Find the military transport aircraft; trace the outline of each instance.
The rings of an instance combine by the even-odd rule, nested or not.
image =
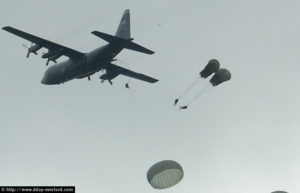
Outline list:
[[[47,59],[47,66],[50,60],[56,63],[56,59],[64,55],[68,57],[69,59],[60,63],[55,64],[47,69],[41,82],[43,84],[49,85],[60,84],[73,79],[78,79],[87,77],[89,81],[91,75],[101,70],[105,70],[105,74],[101,75],[100,77],[102,84],[106,79],[111,85],[113,79],[119,75],[123,75],[134,78],[151,83],[157,82],[158,80],[140,73],[137,73],[125,68],[112,64],[117,54],[121,52],[124,48],[148,54],[153,54],[154,52],[133,42],[133,38],[130,37],[130,15],[129,10],[125,10],[122,17],[115,36],[97,31],[90,32],[109,43],[92,51],[87,53],[83,53],[47,40],[41,38],[22,31],[9,26],[3,27],[2,29],[34,43],[28,48],[27,58],[32,53],[37,55],[37,51],[44,47],[48,49],[48,52],[43,54],[42,57]]]

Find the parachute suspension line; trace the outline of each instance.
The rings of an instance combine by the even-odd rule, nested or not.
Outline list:
[[[174,106],[176,106],[180,99],[190,90],[194,87],[201,77],[200,76],[195,80],[191,83],[191,84],[179,97],[175,99],[174,104]]]
[[[176,99],[181,99],[186,93],[194,87],[201,77],[198,77],[197,79],[193,81],[189,87]]]
[[[198,93],[186,106],[188,106],[196,100],[203,94],[207,91],[207,89],[211,88],[213,86],[209,83],[205,85]]]

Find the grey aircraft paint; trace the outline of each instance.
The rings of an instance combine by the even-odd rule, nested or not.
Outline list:
[[[30,53],[34,53],[43,47],[47,48],[49,52],[42,55],[42,58],[47,58],[47,66],[50,60],[56,63],[56,59],[64,55],[70,58],[69,59],[60,63],[53,65],[47,69],[42,79],[41,83],[47,85],[60,84],[76,78],[78,79],[88,77],[89,81],[91,75],[101,70],[105,70],[107,72],[99,77],[103,83],[106,79],[111,84],[112,84],[111,80],[121,74],[127,76],[151,83],[157,82],[158,80],[143,74],[137,73],[110,63],[116,59],[114,59],[124,48],[148,54],[153,54],[154,52],[131,41],[134,39],[130,37],[130,14],[129,10],[125,10],[122,17],[115,36],[114,36],[97,31],[91,33],[105,40],[109,43],[92,51],[87,53],[82,53],[66,47],[38,37],[8,26],[7,26],[2,29],[35,43],[30,47],[28,49],[27,58]]]

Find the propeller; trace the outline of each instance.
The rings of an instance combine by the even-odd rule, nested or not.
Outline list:
[[[22,44],[23,47],[27,48],[28,52],[27,53],[26,58],[29,58],[30,52],[30,48],[31,46],[32,48],[33,44],[32,42],[30,47],[26,45],[27,44]]]
[[[109,85],[113,85],[113,83],[110,79],[101,79],[101,83],[104,83],[105,81],[106,80],[111,84]]]
[[[47,67],[50,61],[53,61],[55,63],[57,63],[56,58],[57,60],[60,56],[61,58],[61,54],[57,54],[59,55],[53,55],[47,58],[46,65]],[[49,54],[44,52],[43,53],[43,57],[45,54]]]
[[[50,61],[49,58],[47,58],[46,65],[47,67]],[[41,53],[44,55],[47,53],[43,52]]]
[[[35,53],[33,54],[37,55],[37,51],[43,47],[37,44],[31,43],[31,46],[30,47],[25,44],[22,44],[22,46],[28,49],[28,51],[26,57],[28,58],[30,54],[31,53]]]

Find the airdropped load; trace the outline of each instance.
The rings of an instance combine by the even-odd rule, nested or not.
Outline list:
[[[221,68],[220,70],[220,65],[219,61],[215,59],[211,59],[202,71],[198,74],[201,76],[197,78],[179,97],[175,99],[174,104],[174,106],[176,106],[180,99],[187,94],[187,92],[193,88],[201,78],[204,79],[208,78],[210,75],[214,74],[212,78],[209,80],[210,84],[214,87],[218,85],[231,79],[231,74],[227,69]],[[181,106],[180,105],[179,109],[187,109],[190,104],[194,101],[205,91],[207,87],[203,87],[199,92],[187,105]]]

